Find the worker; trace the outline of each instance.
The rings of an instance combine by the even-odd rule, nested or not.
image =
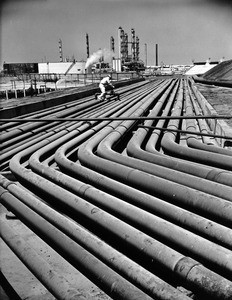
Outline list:
[[[107,76],[103,78],[100,82],[99,87],[101,91],[101,93],[98,97],[99,100],[104,100],[106,95],[106,87],[108,87],[108,86],[112,88],[113,90],[114,88],[114,87],[111,82],[111,75],[108,74]]]

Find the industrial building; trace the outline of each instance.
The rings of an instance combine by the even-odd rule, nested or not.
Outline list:
[[[89,37],[86,33],[86,41],[87,61],[77,61],[73,58],[72,60],[64,59],[62,47],[62,40],[59,38],[59,62],[24,63],[4,63],[3,68],[4,75],[9,75],[16,76],[22,74],[27,74],[31,73],[40,74],[61,74],[65,75],[70,74],[82,74],[89,73],[105,69],[118,72],[129,71],[133,71],[137,72],[145,70],[144,62],[139,57],[140,52],[139,37],[135,35],[135,30],[131,28],[131,36],[130,41],[127,33],[120,26],[118,29],[118,54],[115,50],[115,43],[113,35],[110,38],[110,61],[105,61],[104,55],[97,56],[95,60],[94,59],[87,69],[86,64],[91,57],[89,47]]]

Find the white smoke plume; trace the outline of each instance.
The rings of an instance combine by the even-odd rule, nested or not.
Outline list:
[[[103,57],[105,62],[109,62],[113,56],[114,54],[113,52],[108,49],[99,49],[99,50],[95,52],[88,58],[86,62],[85,69],[89,67],[91,65],[100,61],[98,60]]]

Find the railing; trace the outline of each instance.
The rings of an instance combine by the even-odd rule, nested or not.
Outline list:
[[[100,79],[107,73],[103,72],[97,72],[99,73],[83,74],[51,74],[38,74],[34,73],[28,74],[20,74],[16,77],[12,77],[12,79],[4,80],[5,78],[3,76],[0,85],[0,99],[21,98],[21,97],[32,96],[36,94],[44,93],[60,89],[73,88],[87,85],[91,84],[95,84],[99,83]],[[139,75],[133,72],[123,73],[116,73],[112,72],[111,75],[113,81],[118,81],[128,79],[137,78]]]

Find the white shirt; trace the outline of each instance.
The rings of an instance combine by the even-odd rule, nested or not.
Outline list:
[[[111,79],[110,81],[109,77],[104,77],[100,82],[100,84],[103,84],[104,86],[111,85]]]

